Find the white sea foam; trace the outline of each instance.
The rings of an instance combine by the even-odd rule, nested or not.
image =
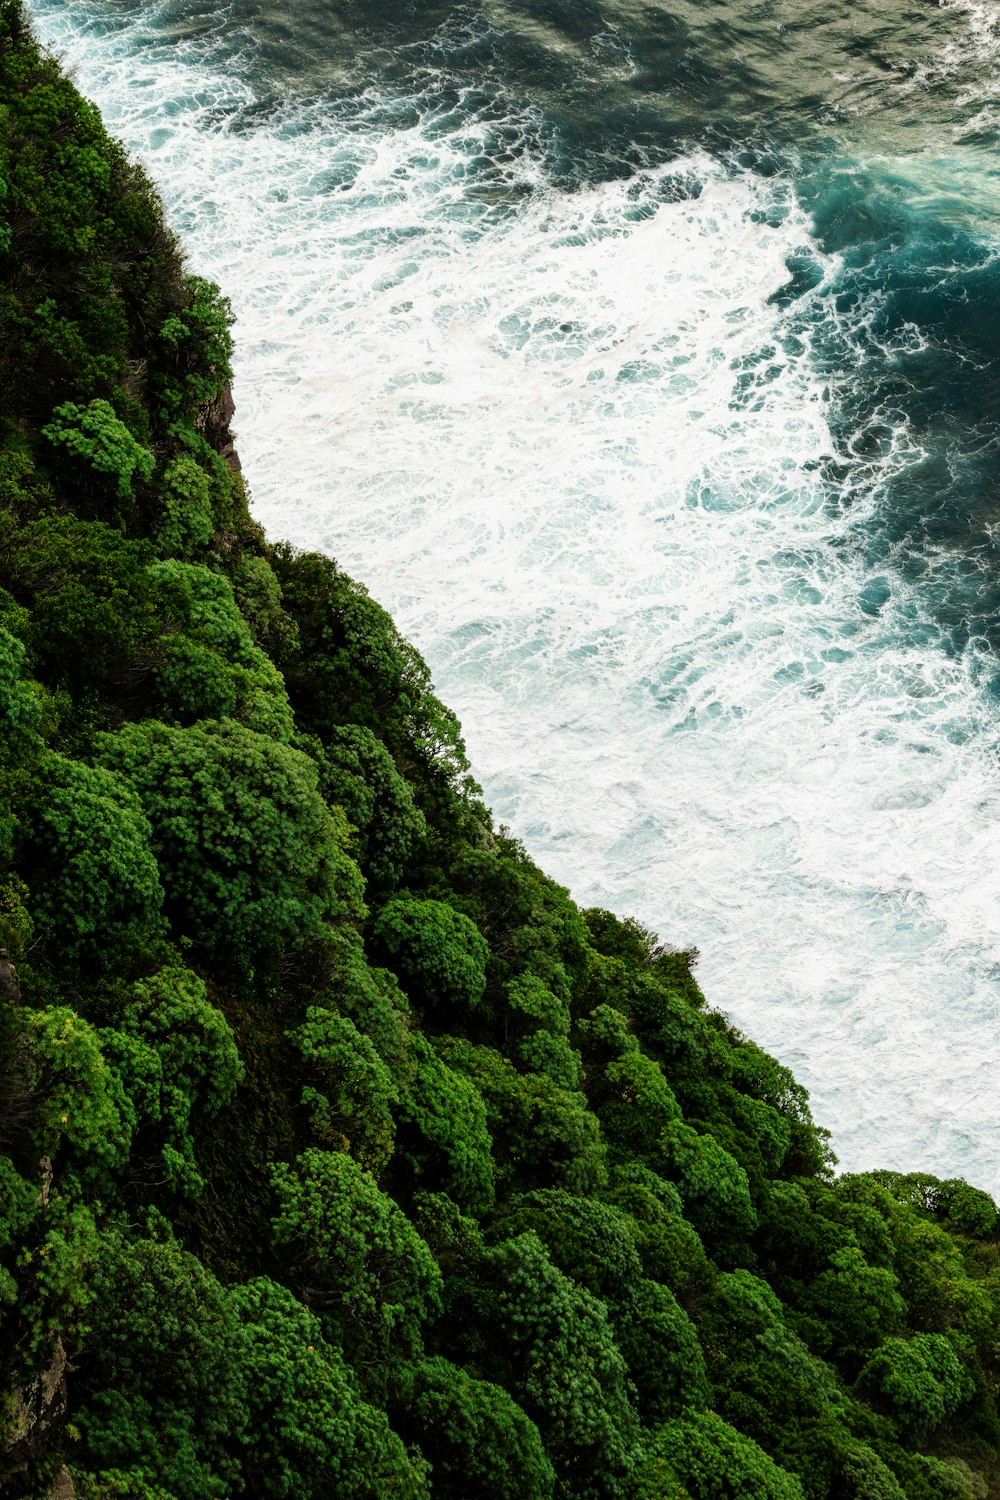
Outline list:
[[[915,593],[896,577],[868,578],[851,544],[865,507],[878,503],[871,458],[847,463],[852,509],[829,505],[830,387],[818,372],[812,338],[839,317],[829,288],[838,266],[820,257],[789,185],[727,170],[705,156],[573,193],[549,184],[529,113],[513,117],[505,159],[485,168],[493,127],[472,117],[449,131],[427,95],[389,127],[384,98],[245,125],[253,94],[237,73],[211,75],[194,48],[144,48],[138,26],[101,36],[87,21],[109,7],[36,3],[42,34],[64,51],[111,124],[148,163],[198,268],[225,284],[238,312],[238,438],[260,516],[271,533],[330,550],[374,591],[429,658],[441,694],[461,714],[475,768],[497,813],[579,900],[637,914],[672,944],[699,946],[706,993],[807,1083],[846,1169],[881,1165],[962,1175],[997,1189],[1000,943],[994,717],[980,690],[977,650],[949,659]],[[787,312],[773,301],[794,252],[812,255],[823,279]],[[878,462],[882,472],[909,461],[913,441],[898,421]],[[898,358],[920,342],[912,329],[900,336]]]

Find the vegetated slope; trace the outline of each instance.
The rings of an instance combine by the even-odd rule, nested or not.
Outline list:
[[[0,938],[0,1483],[4,1495],[194,1500],[252,1497],[779,1500],[988,1495],[998,1445],[996,1205],[966,1184],[889,1173],[833,1178],[825,1139],[790,1073],[705,1007],[686,954],[666,951],[634,923],[577,907],[490,818],[476,796],[455,719],[434,697],[425,666],[382,610],[328,558],[267,544],[252,520],[228,444],[228,309],[214,288],[188,275],[150,187],[53,62],[40,56],[15,0],[0,0]]]

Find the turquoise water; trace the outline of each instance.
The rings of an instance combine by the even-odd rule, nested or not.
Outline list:
[[[701,948],[700,978],[713,1000],[802,1077],[846,1167],[920,1167],[999,1188],[1000,957],[997,475],[1000,426],[1000,3],[821,6],[806,4],[298,4],[33,0],[37,26],[156,178],[194,266],[225,284],[238,315],[238,435],[258,515],[271,533],[330,550],[385,603],[428,658],[441,693],[461,714],[475,767],[496,813],[580,900],[637,914],[671,943]]]

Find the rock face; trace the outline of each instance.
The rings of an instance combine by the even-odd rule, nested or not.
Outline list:
[[[66,1384],[66,1355],[61,1339],[57,1338],[52,1360],[47,1370],[28,1388],[14,1393],[9,1423],[3,1437],[4,1449],[0,1463],[0,1475],[16,1473],[30,1461],[47,1451],[54,1435],[65,1419],[67,1399]],[[61,1475],[57,1477],[56,1486],[52,1493],[64,1500],[73,1495],[73,1488],[68,1474],[64,1469],[65,1483],[60,1490]]]
[[[202,435],[215,451],[219,453],[232,472],[239,473],[243,470],[235,444],[230,424],[235,413],[235,405],[230,384],[226,382],[221,388],[217,397],[203,409],[197,424]]]
[[[7,948],[0,948],[0,1000],[15,1004],[20,1003],[20,990],[15,969],[9,958]]]
[[[75,1500],[76,1494],[70,1474],[66,1467],[62,1466],[49,1492],[47,1500]]]

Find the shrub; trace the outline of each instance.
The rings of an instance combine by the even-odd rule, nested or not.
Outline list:
[[[132,497],[134,476],[148,481],[156,464],[153,455],[136,440],[108,402],[102,399],[93,399],[85,406],[67,401],[55,409],[52,420],[40,430],[50,442],[84,464],[90,473],[113,482],[117,498],[127,499]]]
[[[775,1464],[755,1442],[737,1431],[714,1412],[688,1413],[663,1425],[653,1434],[648,1447],[648,1458],[638,1475],[637,1500],[665,1500],[677,1492],[670,1487],[680,1481],[691,1500],[804,1500],[800,1481]]]
[[[25,646],[5,629],[0,628],[0,764],[18,764],[38,750],[41,744],[39,733],[41,711],[39,703],[28,682],[24,681],[22,675],[25,656]]]
[[[230,303],[215,284],[190,273],[185,278],[185,301],[160,326],[157,339],[159,358],[155,383],[160,404],[159,415],[164,422],[172,425],[194,421],[231,377],[232,338],[231,333],[232,315]]]
[[[431,1006],[452,1004],[465,1008],[475,1008],[483,998],[489,947],[471,920],[441,901],[395,898],[382,907],[375,924],[375,935],[391,957],[413,997]]]
[[[380,1058],[371,1040],[349,1019],[318,1007],[309,1007],[304,1023],[290,1035],[304,1061],[308,1081],[301,1098],[310,1109],[313,1134],[318,1144],[329,1149],[346,1151],[375,1176],[379,1175],[392,1154],[395,1133],[391,1107],[398,1097],[398,1090],[389,1067]]]
[[[34,935],[34,925],[28,909],[30,894],[24,883],[17,876],[9,875],[0,881],[0,949],[5,949],[13,960],[20,958]]]
[[[661,1136],[660,1170],[669,1178],[677,1182],[687,1215],[700,1234],[707,1238],[744,1238],[753,1230],[756,1220],[750,1197],[746,1174],[736,1161],[709,1135],[700,1135],[689,1125],[677,1120],[668,1126]]]
[[[349,725],[330,729],[321,763],[321,786],[327,802],[339,804],[359,834],[359,862],[367,878],[377,887],[390,890],[400,883],[414,855],[426,836],[426,820],[415,806],[411,792],[383,743],[363,726]]]
[[[210,543],[214,530],[211,478],[191,454],[182,453],[167,465],[162,477],[163,513],[156,539],[157,551],[168,557],[188,558]]]
[[[385,1360],[391,1347],[411,1355],[420,1349],[420,1326],[440,1305],[440,1272],[429,1249],[394,1202],[380,1191],[373,1178],[348,1156],[312,1149],[300,1156],[293,1167],[282,1163],[271,1170],[280,1211],[274,1221],[274,1244],[285,1248],[304,1301],[320,1313],[325,1324],[355,1359]]]
[[[13,594],[30,609],[30,627],[25,638],[31,649],[36,672],[48,685],[69,687],[76,699],[90,685],[119,698],[140,688],[156,658],[161,628],[147,568],[152,554],[147,542],[127,538],[109,525],[63,515],[45,515],[10,529],[5,541],[2,565],[4,577]]]
[[[630,1401],[626,1367],[612,1335],[604,1305],[556,1269],[535,1233],[524,1233],[490,1253],[484,1271],[495,1291],[486,1310],[498,1369],[513,1371],[512,1393],[538,1426],[561,1483],[557,1493],[573,1494],[583,1500],[608,1500],[628,1493],[628,1479],[636,1457],[637,1423]]]
[[[440,1059],[426,1039],[419,1034],[413,1038],[410,1054],[413,1070],[398,1108],[401,1124],[399,1155],[420,1176],[436,1183],[469,1213],[483,1214],[493,1202],[492,1140],[487,1127],[486,1106],[474,1083]]]
[[[172,1186],[194,1192],[203,1184],[196,1167],[192,1115],[199,1111],[212,1115],[230,1103],[244,1074],[232,1030],[222,1013],[210,1003],[203,980],[181,967],[170,967],[135,985],[118,1024],[120,1030],[103,1032],[104,1045],[115,1057],[139,1113],[160,1137],[159,1162]]]
[[[187,1500],[216,1500],[232,1491],[238,1472],[233,1450],[246,1425],[240,1361],[242,1334],[235,1310],[223,1288],[195,1257],[181,1250],[170,1237],[129,1240],[115,1230],[105,1235],[95,1276],[87,1348],[89,1376],[85,1401],[75,1414],[81,1464],[96,1470],[137,1467],[157,1495],[167,1492]]]
[[[563,1272],[598,1297],[615,1305],[626,1303],[642,1277],[640,1262],[629,1230],[629,1220],[613,1205],[557,1189],[542,1189],[512,1198],[498,1216],[496,1232],[507,1240],[530,1230],[540,1238],[554,1264]]]
[[[324,1338],[318,1318],[299,1303],[288,1290],[262,1277],[234,1289],[230,1297],[243,1331],[238,1365],[245,1381],[247,1422],[239,1434],[241,1478],[247,1494],[283,1500],[325,1500],[333,1493],[345,1500],[424,1500],[430,1492],[421,1459],[407,1452],[382,1412],[362,1401],[353,1374],[338,1350]]]
[[[283,946],[300,947],[323,936],[329,923],[362,916],[360,873],[343,850],[344,834],[318,794],[316,768],[306,756],[227,719],[177,729],[152,720],[130,724],[117,734],[100,737],[101,758],[135,789],[149,820],[153,844],[167,883],[168,911],[175,923],[207,948],[245,949],[253,954]]]
[[[293,728],[291,710],[280,674],[252,639],[247,623],[237,607],[229,580],[201,565],[171,560],[155,563],[149,571],[168,630],[161,646],[161,660],[154,675],[161,710],[176,722],[189,723],[201,718],[234,718],[246,723],[249,728],[285,743],[291,738]]]
[[[886,1340],[867,1363],[858,1378],[858,1389],[869,1396],[884,1400],[903,1432],[920,1438],[954,1414],[971,1392],[968,1378],[949,1339],[943,1334],[919,1333],[908,1339],[896,1337]]]
[[[525,972],[509,982],[505,989],[512,1027],[517,1030],[512,1048],[519,1062],[528,1070],[544,1074],[559,1086],[572,1090],[579,1087],[581,1074],[581,1057],[569,1044],[570,1019],[568,1006],[538,976]]]
[[[826,1323],[831,1330],[833,1350],[840,1356],[864,1356],[888,1333],[895,1332],[902,1325],[906,1305],[899,1293],[896,1277],[888,1269],[869,1266],[858,1247],[847,1245],[833,1252],[830,1258],[830,1266],[812,1281],[801,1303],[802,1309]]]
[[[399,1423],[406,1435],[416,1442],[431,1463],[434,1495],[445,1500],[466,1500],[469,1495],[489,1496],[491,1500],[550,1500],[555,1477],[536,1426],[503,1388],[473,1377],[441,1357],[424,1360],[407,1372],[400,1402]]]
[[[30,1044],[36,1087],[41,1098],[33,1124],[37,1147],[59,1165],[63,1174],[82,1175],[105,1189],[112,1174],[121,1171],[128,1159],[136,1116],[118,1074],[103,1055],[100,1035],[89,1023],[65,1005],[23,1012],[23,1022]]]
[[[432,693],[429,671],[418,652],[402,638],[388,614],[331,559],[315,553],[299,554],[283,543],[275,547],[270,555],[283,595],[284,606],[296,628],[297,643],[281,661],[300,727],[324,740],[332,725],[362,724],[383,738],[425,810],[449,813],[460,799],[475,793],[457,719]]]
[[[637,1393],[637,1407],[644,1424],[653,1426],[682,1413],[685,1409],[704,1407],[711,1396],[703,1354],[693,1325],[668,1287],[644,1278],[632,1289],[626,1305],[613,1316],[618,1343]]]
[[[666,1285],[677,1294],[685,1297],[700,1296],[711,1278],[708,1259],[697,1233],[683,1215],[683,1206],[676,1187],[642,1165],[631,1162],[616,1168],[609,1199],[630,1216],[630,1231],[647,1277]]]
[[[506,1192],[556,1186],[581,1194],[598,1191],[606,1181],[606,1149],[596,1117],[587,1109],[585,1096],[561,1088],[541,1074],[522,1075],[494,1049],[475,1046],[460,1038],[447,1036],[438,1043],[439,1054],[448,1065],[472,1079],[486,1103],[488,1125],[493,1139],[493,1156],[498,1189]]]
[[[51,754],[45,759],[39,799],[30,814],[31,829],[25,853],[37,931],[69,954],[112,954],[129,945],[144,946],[161,932],[163,893],[153,849],[153,833],[140,801],[126,779],[101,766],[91,766]]]

